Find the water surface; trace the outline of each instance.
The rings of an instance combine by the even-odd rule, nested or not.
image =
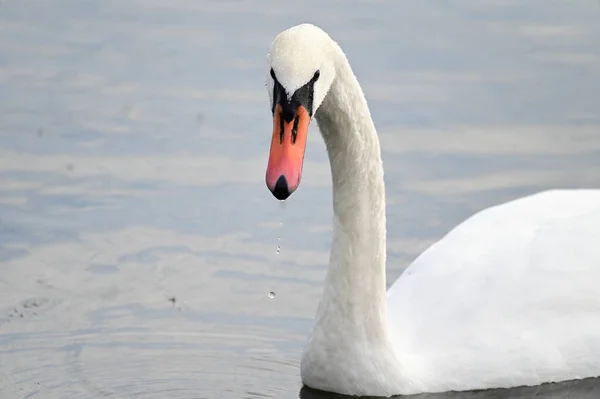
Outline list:
[[[228,1],[4,0],[0,5],[0,393],[3,398],[299,398],[299,359],[321,292],[330,243],[331,189],[326,150],[315,126],[310,131],[302,187],[282,206],[266,190],[264,178],[272,122],[264,82],[266,52],[275,33],[307,20],[323,27],[343,46],[368,97],[383,147],[388,200],[388,276],[391,283],[415,256],[469,215],[485,207],[548,188],[598,187],[600,178],[600,4],[594,0],[563,2],[455,0],[450,2],[413,0],[326,2]],[[597,397],[600,383],[588,381],[520,390],[423,397],[500,398],[515,397]],[[303,390],[302,399],[336,397]]]

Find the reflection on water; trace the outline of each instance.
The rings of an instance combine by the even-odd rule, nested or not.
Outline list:
[[[329,172],[324,146],[314,126],[310,132],[302,188],[283,206],[278,206],[263,184],[271,125],[267,96],[263,86],[265,54],[275,33],[294,24],[311,20],[329,30],[345,49],[369,99],[383,145],[387,185],[390,283],[420,251],[461,220],[483,207],[546,188],[597,186],[600,172],[599,116],[600,64],[600,5],[594,0],[540,5],[530,1],[432,1],[323,3],[309,0],[300,9],[294,3],[226,1],[147,1],[7,0],[0,4],[0,397],[85,398],[95,397],[210,398],[299,397],[299,357],[317,305],[328,257],[331,211]],[[591,397],[600,387],[594,380],[533,388],[440,397]],[[334,396],[302,390],[302,398]]]
[[[586,380],[564,382],[559,384],[545,384],[540,386],[530,387],[523,387],[508,389],[500,389],[480,391],[443,393],[439,394],[423,394],[410,396],[411,399],[514,399],[545,398],[567,398],[588,399],[597,398],[600,394],[600,381],[597,379],[584,379]],[[300,392],[299,399],[331,399],[336,398],[341,399],[345,398],[348,399],[352,398],[351,396],[337,395],[333,395],[303,387]]]

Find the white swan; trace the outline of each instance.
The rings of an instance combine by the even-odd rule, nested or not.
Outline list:
[[[386,293],[385,271],[386,253],[385,191],[379,141],[364,95],[341,48],[324,31],[306,23],[277,34],[270,49],[266,81],[274,116],[274,130],[265,182],[276,198],[285,199],[296,189],[300,181],[308,125],[314,112],[329,155],[333,184],[334,227],[330,260],[323,293],[313,329],[301,360],[301,377],[305,386],[344,394],[381,396],[531,385],[600,375],[600,190],[548,191],[481,211],[458,226],[418,257]]]

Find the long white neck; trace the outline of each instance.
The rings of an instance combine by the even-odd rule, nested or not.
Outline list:
[[[329,154],[333,184],[333,200],[334,216],[331,254],[324,292],[316,323],[341,322],[341,327],[352,330],[357,334],[379,334],[387,331],[386,290],[385,270],[386,254],[385,188],[379,140],[362,90],[345,57],[340,53],[336,77],[325,100],[315,115]]]
[[[333,184],[333,200],[334,216],[331,255],[323,293],[310,339],[304,353],[301,372],[305,383],[316,388],[338,390],[358,384],[357,391],[368,388],[372,392],[390,393],[395,390],[394,383],[399,370],[388,336],[386,293],[386,238],[385,189],[380,144],[364,94],[341,48],[334,51],[337,66],[336,77],[326,97],[315,115],[329,154]],[[340,367],[340,363],[349,363],[347,368]]]

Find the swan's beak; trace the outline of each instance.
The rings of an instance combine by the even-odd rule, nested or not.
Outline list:
[[[268,164],[266,174],[266,184],[269,189],[278,200],[286,200],[297,188],[300,183],[308,129],[310,121],[310,116],[308,111],[302,105],[298,106],[294,113],[283,111],[282,107],[278,104],[275,109],[274,116],[273,133]]]

